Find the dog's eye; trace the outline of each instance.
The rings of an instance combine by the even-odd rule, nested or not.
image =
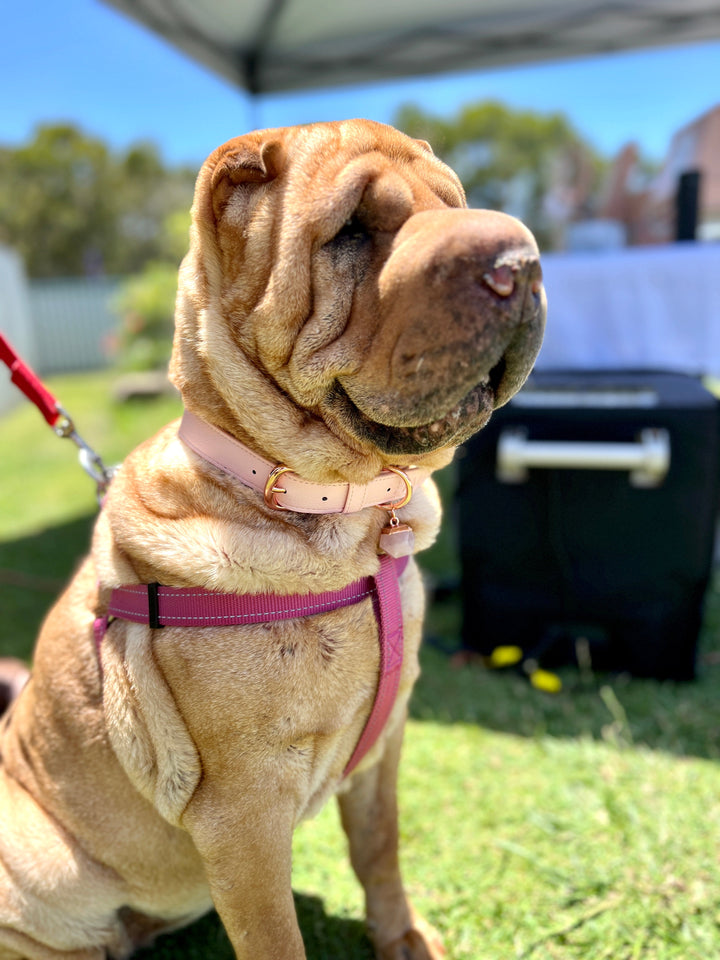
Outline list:
[[[356,241],[368,239],[369,233],[358,217],[354,216],[347,220],[341,229],[333,239],[334,241],[343,240],[351,240]]]

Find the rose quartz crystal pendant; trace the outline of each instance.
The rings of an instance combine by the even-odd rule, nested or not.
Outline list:
[[[390,516],[389,523],[382,529],[379,540],[379,546],[385,553],[394,558],[412,555],[414,547],[414,533],[410,526],[401,522],[393,511]]]

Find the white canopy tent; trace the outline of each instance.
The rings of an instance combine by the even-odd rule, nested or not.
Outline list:
[[[647,46],[666,45],[720,37],[720,7],[715,0],[442,0],[364,0],[360,3],[343,0],[105,0],[111,5],[147,26],[191,57],[253,94],[339,85],[545,60]]]
[[[581,55],[720,38],[720,4],[715,0],[434,0],[209,0],[105,0],[159,34],[186,54],[253,94],[364,83],[392,78],[552,60]],[[718,299],[712,285],[720,270],[720,245],[648,249],[588,257],[553,255],[544,259],[552,321],[537,365],[582,368],[600,366],[641,367],[650,362],[659,367],[720,376],[720,338],[715,334]],[[691,312],[682,301],[688,288],[699,292]]]

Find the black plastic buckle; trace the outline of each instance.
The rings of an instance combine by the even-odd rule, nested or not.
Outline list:
[[[165,625],[160,622],[159,615],[159,602],[158,591],[160,585],[156,582],[147,585],[148,596],[149,626],[153,629],[160,629]]]

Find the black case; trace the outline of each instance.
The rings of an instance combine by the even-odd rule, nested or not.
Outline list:
[[[465,647],[489,655],[497,646],[516,645],[544,667],[570,662],[580,653],[598,670],[625,670],[639,677],[693,679],[703,600],[712,564],[720,459],[720,411],[717,399],[694,377],[674,373],[604,372],[535,372],[515,400],[494,414],[491,423],[461,450],[458,498]],[[575,464],[574,449],[589,444],[589,458],[625,451],[648,462],[648,470],[590,468],[577,466],[523,467],[505,454],[519,445],[521,462],[542,459],[548,441],[561,445],[553,452]]]

